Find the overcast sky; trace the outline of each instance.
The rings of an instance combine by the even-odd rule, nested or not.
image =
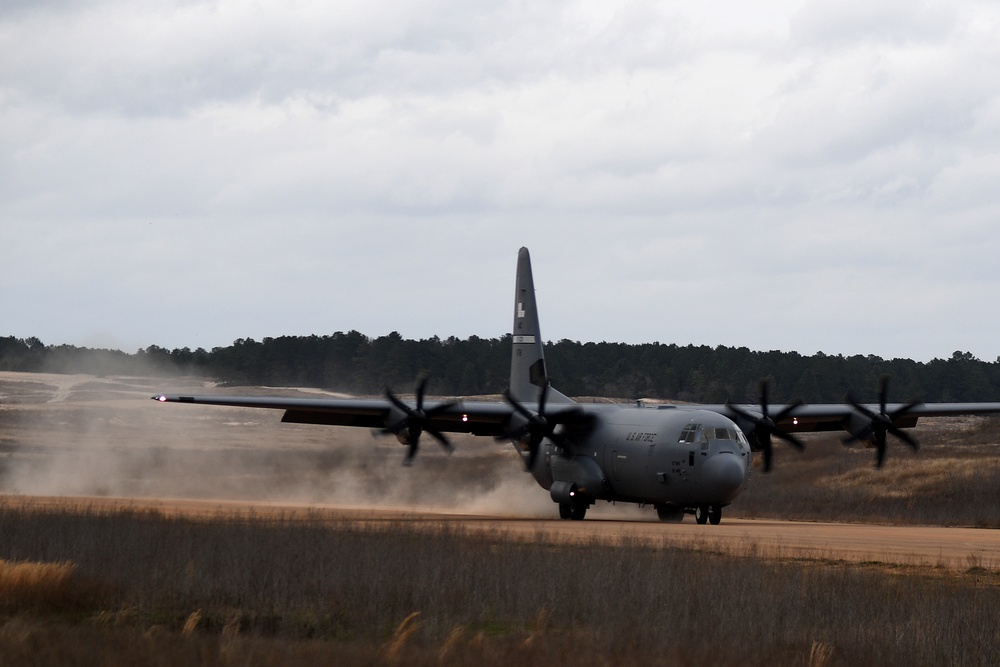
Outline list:
[[[992,362],[1000,350],[1000,4],[968,1],[554,2],[381,1],[353,2],[9,0],[0,4],[0,334],[130,351],[147,346],[210,348],[241,338],[360,331],[368,335],[495,337],[510,331],[516,250],[530,247],[545,339],[720,345],[930,360],[962,349]]]

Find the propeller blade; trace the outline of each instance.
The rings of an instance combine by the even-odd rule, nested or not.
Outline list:
[[[875,439],[876,447],[876,467],[881,468],[884,464],[887,452],[887,448],[885,434],[876,433]]]
[[[527,472],[532,472],[536,463],[540,449],[540,446],[534,446],[529,449],[527,461],[525,462]]]
[[[726,405],[727,409],[731,411],[740,417],[748,421],[755,422],[761,419],[749,413],[738,407],[738,406],[727,401],[725,405]]]
[[[527,445],[528,455],[525,461],[526,468],[529,472],[533,470],[543,441],[547,438],[562,448],[567,442],[564,435],[555,433],[556,428],[565,418],[551,418],[546,415],[546,407],[550,384],[547,380],[540,388],[537,412],[532,412],[512,396],[507,388],[503,393],[503,399],[526,421],[524,425],[508,432],[505,437]]]
[[[454,451],[454,447],[446,436],[438,430],[427,426],[424,431],[437,440],[449,455]]]
[[[915,399],[899,407],[892,412],[888,412],[888,396],[889,376],[883,375],[878,382],[878,413],[859,403],[849,392],[844,399],[860,415],[867,418],[867,424],[850,434],[843,442],[847,444],[863,440],[872,443],[876,449],[876,467],[881,468],[884,464],[887,454],[887,435],[891,434],[905,443],[915,451],[919,451],[919,443],[910,435],[894,424],[916,408],[923,402]]]
[[[803,452],[805,447],[803,442],[777,425],[778,422],[790,416],[793,411],[804,403],[801,399],[796,399],[784,407],[774,418],[770,418],[769,393],[769,384],[767,380],[761,380],[759,387],[760,397],[760,416],[750,413],[727,401],[726,407],[739,418],[753,424],[753,434],[759,449],[763,454],[763,472],[770,472],[773,465],[773,451],[772,436],[776,436]]]
[[[842,438],[842,442],[845,446],[854,444],[861,441],[870,440],[872,436],[870,429],[866,428],[854,433],[850,433],[846,436]]]
[[[799,398],[795,399],[779,412],[777,416],[772,420],[775,422],[781,421],[787,417],[797,408],[805,404],[805,401]]]
[[[762,379],[759,384],[760,404],[762,412],[762,416],[765,420],[769,419],[768,410],[768,404],[769,382]]]
[[[415,395],[416,401],[416,412],[422,412],[423,408],[424,398],[428,381],[427,376],[421,376],[418,382]]]
[[[894,420],[906,415],[915,408],[924,405],[922,401],[915,400],[910,402],[893,412],[891,416]]]
[[[383,429],[381,433],[398,435],[406,429],[408,449],[403,465],[408,466],[412,465],[418,451],[421,434],[426,432],[436,439],[449,454],[455,449],[446,436],[438,429],[430,425],[430,420],[438,414],[448,410],[456,405],[456,401],[450,401],[439,404],[425,411],[424,403],[428,381],[428,377],[424,375],[419,378],[415,392],[415,408],[404,402],[387,387],[384,392],[386,397],[397,410],[403,413],[403,418]]]
[[[805,447],[804,443],[800,439],[789,433],[781,431],[776,431],[774,435],[788,443],[800,451],[804,451]]]
[[[403,465],[408,467],[413,465],[413,459],[417,458],[417,448],[419,447],[418,443],[420,442],[420,435],[410,440],[410,448],[406,452],[406,458],[403,459]]]
[[[849,393],[845,395],[844,400],[858,411],[872,419],[875,419],[877,415],[865,406],[856,401],[852,395]]]
[[[409,415],[412,411],[411,407],[403,402],[392,392],[390,388],[386,387],[385,392],[384,392],[387,399],[397,408],[405,414]]]
[[[505,389],[502,395],[505,401],[514,408],[517,412],[530,421],[535,415],[529,411],[519,402],[514,399],[509,393],[509,389]]]
[[[381,435],[397,435],[402,429],[405,424],[405,419],[391,426],[382,429],[377,432]]]
[[[910,435],[901,429],[894,427],[890,427],[889,432],[912,448],[914,452],[919,451],[920,447],[919,442]]]

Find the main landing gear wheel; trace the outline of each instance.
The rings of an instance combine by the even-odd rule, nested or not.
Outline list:
[[[588,507],[586,504],[578,503],[559,503],[559,509],[560,519],[579,520],[584,520]]]
[[[703,525],[707,523],[709,518],[709,510],[708,506],[701,505],[697,507],[695,511],[695,516],[697,524]]]
[[[666,504],[662,505],[657,505],[656,509],[659,520],[664,522],[679,523],[683,520],[684,514],[683,509],[675,505]]]
[[[708,507],[708,518],[709,522],[713,525],[719,525],[721,521],[722,517],[722,507],[719,505],[713,505]]]

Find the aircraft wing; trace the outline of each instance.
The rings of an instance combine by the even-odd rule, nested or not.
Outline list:
[[[282,422],[361,427],[377,429],[385,428],[390,420],[393,406],[388,399],[341,399],[159,394],[151,398],[163,402],[284,410]],[[512,414],[510,406],[500,402],[462,401],[447,405],[442,410],[434,410],[441,402],[427,402],[426,411],[434,413],[429,425],[443,432],[466,433],[483,436],[503,436]],[[845,423],[859,414],[854,407],[846,404],[805,404],[794,407],[774,423],[786,432],[814,432],[843,430]],[[910,407],[902,417],[892,421],[898,429],[915,426],[919,417],[1000,414],[1000,403],[929,403]],[[733,408],[758,416],[762,414],[761,406],[753,404],[741,405],[705,404],[685,407],[713,411],[735,420],[740,416]],[[562,412],[587,411],[587,404],[549,406],[547,413],[552,415]],[[906,406],[902,404],[886,404],[886,413],[891,414]],[[775,405],[770,407],[771,414],[781,414],[789,406]],[[880,404],[870,404],[863,406],[875,413],[880,412]]]
[[[770,407],[770,412],[775,415],[787,412],[783,418],[775,420],[775,424],[786,432],[813,432],[842,430],[847,422],[859,415],[858,411],[851,404],[803,404],[785,411],[792,406],[776,405]],[[907,428],[915,426],[919,417],[938,417],[968,415],[983,415],[1000,414],[1000,403],[934,403],[910,405],[904,404],[885,404],[884,411],[888,416],[907,408],[903,416],[892,420],[893,426],[900,428]],[[739,414],[728,405],[703,405],[699,408],[720,413],[734,420],[738,418]],[[763,411],[759,405],[736,405],[735,408],[761,417]],[[876,414],[883,411],[879,404],[864,404],[863,407]]]
[[[337,399],[270,397],[248,397],[199,395],[159,394],[151,398],[161,402],[283,410],[282,422],[361,427],[375,429],[385,428],[394,420],[394,406],[389,399]],[[423,407],[431,416],[425,425],[442,432],[465,433],[483,436],[504,436],[512,411],[505,403],[471,401],[448,403],[430,401]],[[403,417],[399,413],[395,419]]]

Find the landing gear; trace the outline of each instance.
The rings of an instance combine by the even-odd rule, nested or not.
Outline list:
[[[720,524],[722,517],[722,507],[719,505],[713,505],[709,506],[708,513],[708,520],[712,525],[716,525]]]
[[[660,521],[678,523],[683,520],[684,513],[682,508],[676,505],[668,504],[661,505],[656,505],[657,514]]]
[[[697,523],[701,525],[708,523],[713,525],[717,525],[721,522],[722,516],[722,506],[718,505],[700,505],[695,510],[695,515]]]
[[[559,509],[560,519],[569,520],[584,520],[588,508],[588,504],[578,503],[559,503]]]

